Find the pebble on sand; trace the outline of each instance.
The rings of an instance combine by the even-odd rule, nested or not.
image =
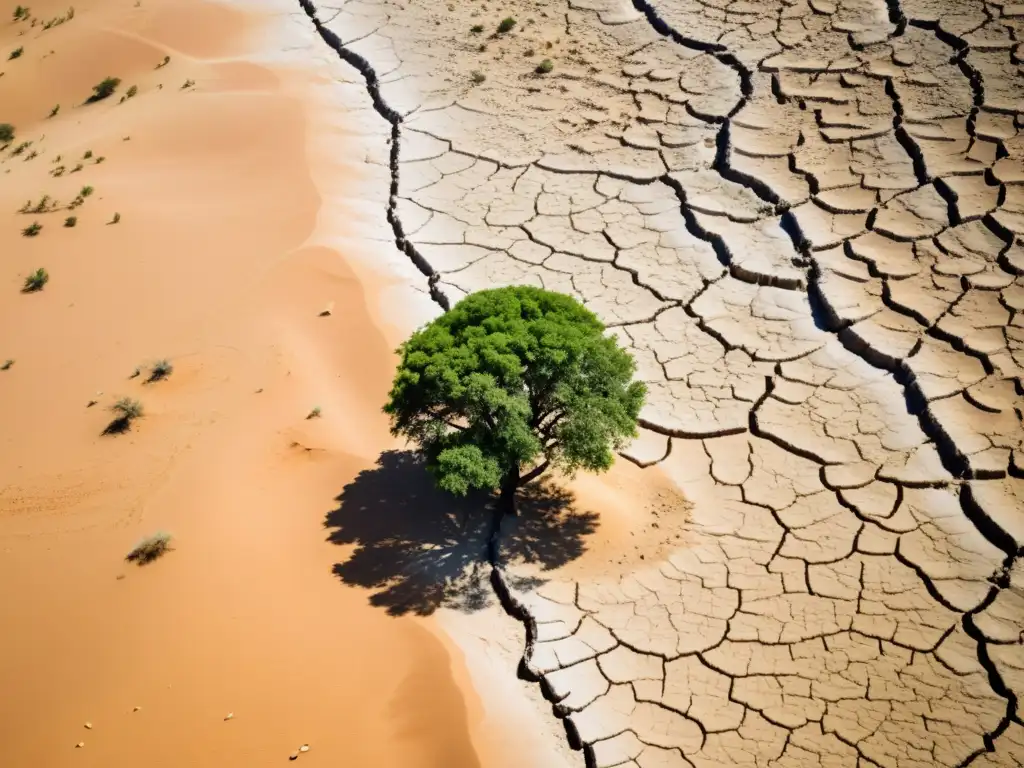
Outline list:
[[[137,712],[141,710],[141,706],[136,706],[133,708],[133,712]]]
[[[90,729],[93,727],[91,722],[86,722],[85,721],[84,726],[86,729]]]
[[[79,742],[76,744],[76,748],[83,748],[85,745],[85,743],[83,742]]]
[[[224,718],[225,721],[233,719],[234,716],[233,711],[232,713],[228,713]]]

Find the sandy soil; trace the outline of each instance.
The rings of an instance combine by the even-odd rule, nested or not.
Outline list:
[[[340,550],[325,541],[323,522],[341,489],[390,442],[378,408],[392,371],[391,347],[366,309],[366,297],[387,287],[352,271],[338,251],[304,245],[314,226],[320,201],[307,164],[306,135],[315,116],[287,75],[245,61],[251,32],[263,21],[206,3],[109,1],[76,4],[75,18],[50,30],[2,22],[3,50],[23,45],[24,56],[0,66],[0,120],[13,123],[31,148],[0,163],[0,357],[14,361],[0,382],[0,618],[5,629],[0,645],[0,762],[7,766],[270,765],[307,743],[304,765],[478,766],[470,732],[477,705],[459,654],[431,620],[391,617],[330,575]],[[173,552],[141,569],[122,560],[137,540],[159,529],[174,534]],[[146,411],[123,435],[101,435],[118,396],[138,397]],[[83,104],[91,86],[109,74],[139,88],[135,98]],[[95,190],[75,212],[16,213],[26,199],[48,195],[64,206],[87,184]],[[40,293],[20,293],[24,276],[42,266],[52,278]],[[165,357],[175,368],[165,380],[147,383],[149,364]],[[62,4],[39,2],[31,10],[43,20],[65,12]],[[34,219],[44,226],[35,238],[19,234]],[[304,418],[319,405],[320,419]]]

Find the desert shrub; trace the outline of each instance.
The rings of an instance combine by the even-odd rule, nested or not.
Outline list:
[[[474,84],[481,84],[486,81],[486,75],[480,71],[474,70],[471,74],[471,79]]]
[[[144,411],[141,401],[123,396],[110,407],[115,416],[104,430],[104,434],[119,434],[127,431],[135,419],[142,417]]]
[[[108,76],[99,83],[93,87],[93,93],[87,101],[90,103],[105,99],[114,93],[121,82],[120,78],[112,77]]]
[[[25,141],[16,146],[12,151],[12,156],[18,156],[24,153],[24,151],[30,147],[32,143],[31,141]]]
[[[77,216],[70,216],[65,219],[64,226],[68,228],[72,228],[76,226],[77,222]]]
[[[158,532],[140,541],[126,556],[126,561],[135,563],[141,566],[156,560],[170,550],[170,544],[172,537],[167,532]]]
[[[112,218],[110,223],[112,224],[116,224],[120,222],[121,218],[120,213],[116,212],[115,211]]]
[[[94,191],[94,187],[87,185],[82,188],[79,195],[83,198],[90,196]]]
[[[166,55],[161,62],[157,65],[156,69],[159,69],[169,64],[170,60],[170,56]]]
[[[138,91],[138,87],[136,85],[132,85],[126,92],[127,98],[132,98],[136,95]]]
[[[158,381],[167,377],[173,372],[174,368],[172,363],[166,359],[162,359],[153,364],[148,381],[153,382]]]
[[[88,159],[92,158],[93,154],[92,150],[87,150],[83,155],[83,159]]]
[[[319,418],[322,413],[320,406],[315,406],[309,413],[306,418],[311,419]]]
[[[544,59],[539,63],[535,69],[536,74],[547,74],[551,72],[554,67],[553,62],[549,59]]]
[[[0,144],[7,144],[13,141],[15,137],[15,127],[8,123],[0,123]]]
[[[481,34],[484,30],[484,26],[481,24],[476,24],[471,27],[470,31],[474,34]]]
[[[42,228],[42,225],[38,222],[33,222],[32,224],[24,228],[22,231],[23,236],[30,237],[34,237],[38,235]]]
[[[505,17],[499,24],[496,31],[500,34],[506,33],[512,30],[516,25],[516,20],[512,17]]]
[[[16,22],[28,18],[30,13],[30,9],[21,5],[17,5],[13,13],[13,18]]]
[[[13,365],[15,361],[12,359],[6,359],[0,366],[0,371],[6,371],[10,369]]]
[[[50,118],[54,117],[59,113],[60,109],[60,105],[58,104],[51,109],[49,116]]]
[[[191,79],[187,79],[184,83],[181,88],[184,89],[188,89],[194,86],[195,85],[195,81]]]
[[[49,279],[48,271],[44,268],[40,268],[25,278],[23,292],[30,293],[40,291],[45,286]]]
[[[9,60],[14,60],[19,58],[23,55],[24,49],[23,47],[19,47],[13,50],[9,55]]]

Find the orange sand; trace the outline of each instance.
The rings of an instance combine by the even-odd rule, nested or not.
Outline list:
[[[311,746],[301,765],[476,766],[470,733],[476,704],[457,656],[429,620],[391,617],[330,575],[339,550],[324,541],[323,520],[341,489],[391,443],[379,407],[391,377],[393,339],[384,339],[368,313],[363,292],[375,290],[330,249],[304,247],[320,203],[308,171],[304,135],[311,112],[272,70],[242,62],[203,62],[246,52],[246,33],[261,21],[192,0],[97,0],[76,5],[76,18],[48,31],[0,21],[0,51],[25,45],[24,57],[0,64],[0,122],[11,122],[40,155],[30,160],[4,153],[0,169],[0,357],[16,361],[0,378],[0,760],[5,767],[279,765],[304,742]],[[47,194],[67,203],[84,184],[95,187],[71,229],[61,226],[67,211],[33,215],[14,213],[28,199]],[[138,538],[162,529],[175,535],[175,551],[142,569],[121,560]],[[141,399],[147,413],[124,435],[102,436],[112,402],[123,394]],[[135,99],[82,106],[92,84],[109,74],[140,87]],[[132,370],[165,356],[176,366],[169,379],[152,384]],[[39,294],[19,293],[24,276],[42,265],[52,278]],[[32,12],[43,20],[64,12],[66,3],[32,2]],[[84,170],[53,179],[50,169],[79,162]],[[45,226],[35,239],[19,234],[34,219]],[[102,165],[80,159],[86,150],[107,158]],[[331,317],[317,316],[329,300],[337,307]],[[188,77],[198,82],[194,92],[179,90]],[[323,417],[304,419],[315,404]],[[153,69],[169,53],[170,65]]]

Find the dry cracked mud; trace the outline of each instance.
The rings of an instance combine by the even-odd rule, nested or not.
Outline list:
[[[1021,67],[1024,5],[992,0],[508,0],[500,3],[459,0],[300,0],[323,42],[360,73],[378,117],[390,132],[390,186],[386,213],[396,244],[424,274],[423,287],[443,307],[480,288],[525,282],[576,295],[604,320],[635,355],[651,395],[642,417],[646,435],[629,457],[641,465],[662,464],[693,502],[681,547],[663,561],[600,579],[553,579],[502,560],[500,533],[492,549],[494,587],[529,627],[524,672],[538,679],[590,765],[608,768],[759,766],[1003,766],[1024,764],[1024,427],[1024,92]],[[505,15],[518,21],[509,33],[494,32]]]

